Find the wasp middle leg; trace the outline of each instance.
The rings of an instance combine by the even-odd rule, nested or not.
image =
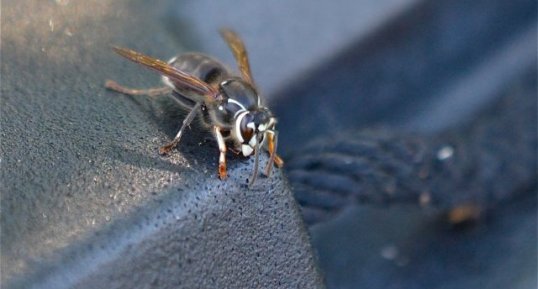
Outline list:
[[[196,115],[199,111],[201,105],[200,101],[193,106],[191,110],[184,119],[181,127],[174,138],[171,142],[159,148],[159,152],[161,155],[165,155],[169,153],[175,147],[176,147],[180,140],[182,135],[185,128],[191,124]]]

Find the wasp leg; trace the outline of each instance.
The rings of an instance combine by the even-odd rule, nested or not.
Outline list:
[[[107,80],[105,83],[105,87],[108,89],[124,94],[129,95],[146,95],[152,97],[160,96],[161,95],[170,94],[172,91],[172,89],[168,87],[164,87],[145,89],[133,89],[125,87],[120,85],[116,82],[111,80]]]
[[[227,148],[223,137],[219,127],[217,126],[213,126],[213,131],[217,140],[218,145],[220,154],[219,155],[219,166],[218,170],[220,179],[223,180],[227,177],[226,160],[226,156],[225,156]]]
[[[273,162],[278,168],[279,168],[283,167],[284,163],[284,162],[276,153],[277,148],[278,138],[277,132],[271,131],[267,131],[268,137],[268,150],[270,155],[270,159],[266,166],[265,171],[265,175],[269,177],[271,175]]]
[[[276,156],[277,140],[277,132],[267,130],[266,135],[267,133],[268,143],[268,149],[270,156],[269,160],[265,168],[265,176],[270,177],[272,170],[273,164],[275,161]]]
[[[182,125],[180,129],[174,138],[171,142],[159,148],[159,152],[161,155],[165,155],[169,153],[179,142],[181,138],[182,134],[184,130],[193,120],[201,106],[201,103],[196,103],[188,114],[183,121]]]
[[[276,155],[275,154],[275,158],[274,162],[275,164],[278,168],[282,168],[284,166],[284,162],[282,158],[280,156]]]

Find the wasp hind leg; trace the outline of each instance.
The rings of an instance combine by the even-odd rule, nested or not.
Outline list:
[[[196,103],[188,114],[183,121],[182,125],[180,129],[177,133],[173,140],[169,143],[159,148],[159,152],[161,155],[165,155],[169,154],[172,149],[176,147],[180,140],[182,135],[185,128],[191,124],[194,118],[199,110],[201,106],[201,103]]]
[[[134,89],[123,86],[112,80],[108,80],[104,83],[106,88],[123,94],[134,96],[135,95],[146,95],[150,97],[154,97],[162,95],[170,94],[173,90],[169,87],[161,87],[146,89]]]

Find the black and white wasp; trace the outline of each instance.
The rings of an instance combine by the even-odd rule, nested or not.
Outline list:
[[[115,52],[132,61],[143,65],[161,74],[163,82],[165,86],[151,89],[131,89],[120,85],[113,81],[109,80],[104,85],[109,89],[128,95],[147,95],[151,97],[161,95],[172,95],[177,102],[189,112],[185,118],[180,129],[172,141],[159,149],[159,154],[166,155],[178,144],[186,127],[199,115],[205,127],[211,130],[216,139],[220,151],[218,173],[220,179],[225,179],[227,175],[226,164],[227,143],[233,152],[247,157],[255,154],[255,165],[253,175],[250,179],[249,186],[253,185],[258,174],[258,160],[260,149],[265,145],[270,157],[265,169],[265,175],[270,175],[273,162],[280,168],[283,164],[282,159],[276,155],[277,143],[276,119],[268,108],[263,105],[255,84],[252,77],[247,52],[242,41],[236,33],[228,29],[221,29],[221,35],[229,46],[236,60],[241,76],[236,76],[224,65],[219,61],[209,56],[199,53],[186,53],[173,58],[168,63],[125,48],[114,47]]]

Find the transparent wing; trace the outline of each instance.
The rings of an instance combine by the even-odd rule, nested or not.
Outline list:
[[[154,58],[129,49],[117,47],[113,47],[115,52],[131,61],[141,64],[169,78],[174,83],[185,87],[197,93],[206,97],[210,101],[214,100],[218,94],[217,90],[198,78],[175,68],[164,61]]]
[[[228,45],[232,52],[236,60],[239,69],[242,76],[244,80],[248,82],[255,88],[255,84],[252,75],[248,58],[248,55],[244,44],[240,37],[233,31],[229,29],[224,28],[219,31],[221,35]]]

